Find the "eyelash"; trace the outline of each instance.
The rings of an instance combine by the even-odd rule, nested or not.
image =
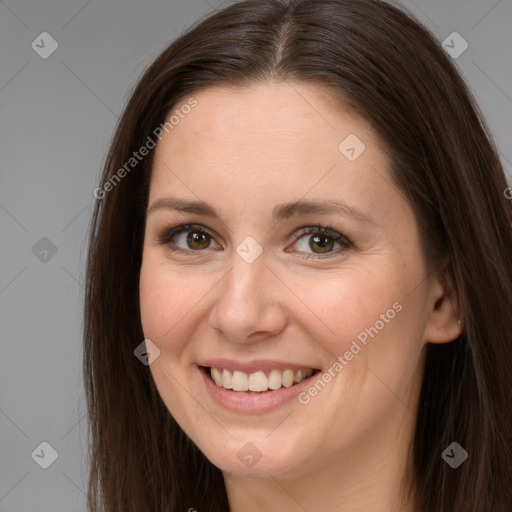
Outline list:
[[[338,249],[324,254],[326,255],[310,253],[302,257],[305,259],[322,259],[330,257],[334,254],[338,254],[354,247],[354,244],[345,236],[329,226],[323,225],[311,226],[303,228],[295,235],[294,244],[303,237],[307,235],[322,234],[332,239],[342,247]],[[198,253],[205,251],[203,250],[184,249],[179,247],[170,248],[170,242],[174,236],[187,231],[194,231],[198,233],[206,234],[211,237],[215,238],[214,234],[207,228],[198,224],[180,224],[165,231],[156,241],[162,245],[168,245],[169,250],[174,252],[185,253],[195,252]]]

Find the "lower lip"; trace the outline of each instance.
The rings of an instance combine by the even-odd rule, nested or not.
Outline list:
[[[228,390],[222,387],[216,385],[203,368],[198,368],[203,377],[207,389],[211,397],[220,405],[226,409],[233,411],[249,413],[260,413],[272,410],[287,402],[293,400],[301,391],[310,386],[316,374],[298,383],[287,388],[283,387],[277,390],[271,390],[266,392],[256,393],[241,391]]]

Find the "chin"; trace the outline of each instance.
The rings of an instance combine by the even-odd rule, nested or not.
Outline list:
[[[303,453],[299,460],[297,456],[298,450],[289,445],[285,446],[276,438],[277,444],[263,438],[261,442],[256,440],[252,442],[247,440],[247,435],[244,440],[236,439],[206,447],[201,450],[211,463],[225,473],[234,473],[249,478],[289,478],[303,476],[309,474],[310,468],[306,469],[306,461]],[[221,444],[222,452],[218,451]],[[211,443],[211,439],[207,441]]]

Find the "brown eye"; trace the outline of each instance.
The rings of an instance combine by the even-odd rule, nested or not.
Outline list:
[[[200,252],[206,249],[213,248],[211,243],[215,244],[215,249],[221,248],[215,241],[213,235],[208,232],[207,228],[200,225],[188,224],[176,226],[168,230],[159,237],[159,243],[168,246],[169,250],[178,251]]]
[[[314,235],[309,238],[309,247],[315,252],[316,247],[319,249],[318,253],[324,253],[332,251],[335,242],[331,237],[323,235]]]
[[[331,228],[322,226],[316,227],[307,227],[302,229],[296,236],[296,240],[294,244],[295,252],[302,253],[304,258],[311,259],[334,256],[339,255],[355,246],[347,237]]]
[[[186,239],[189,249],[204,249],[209,247],[211,241],[211,237],[207,233],[196,231],[189,231]]]

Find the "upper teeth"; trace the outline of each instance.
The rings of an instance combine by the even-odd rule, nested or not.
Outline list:
[[[274,369],[269,372],[268,376],[262,371],[258,371],[248,374],[244,372],[236,370],[232,372],[228,370],[220,368],[212,367],[210,373],[217,386],[236,391],[250,391],[263,392],[269,389],[275,390],[281,388],[281,386],[288,387],[292,386],[294,383],[298,383],[312,375],[314,369],[302,369],[295,371],[288,369],[284,370]]]

